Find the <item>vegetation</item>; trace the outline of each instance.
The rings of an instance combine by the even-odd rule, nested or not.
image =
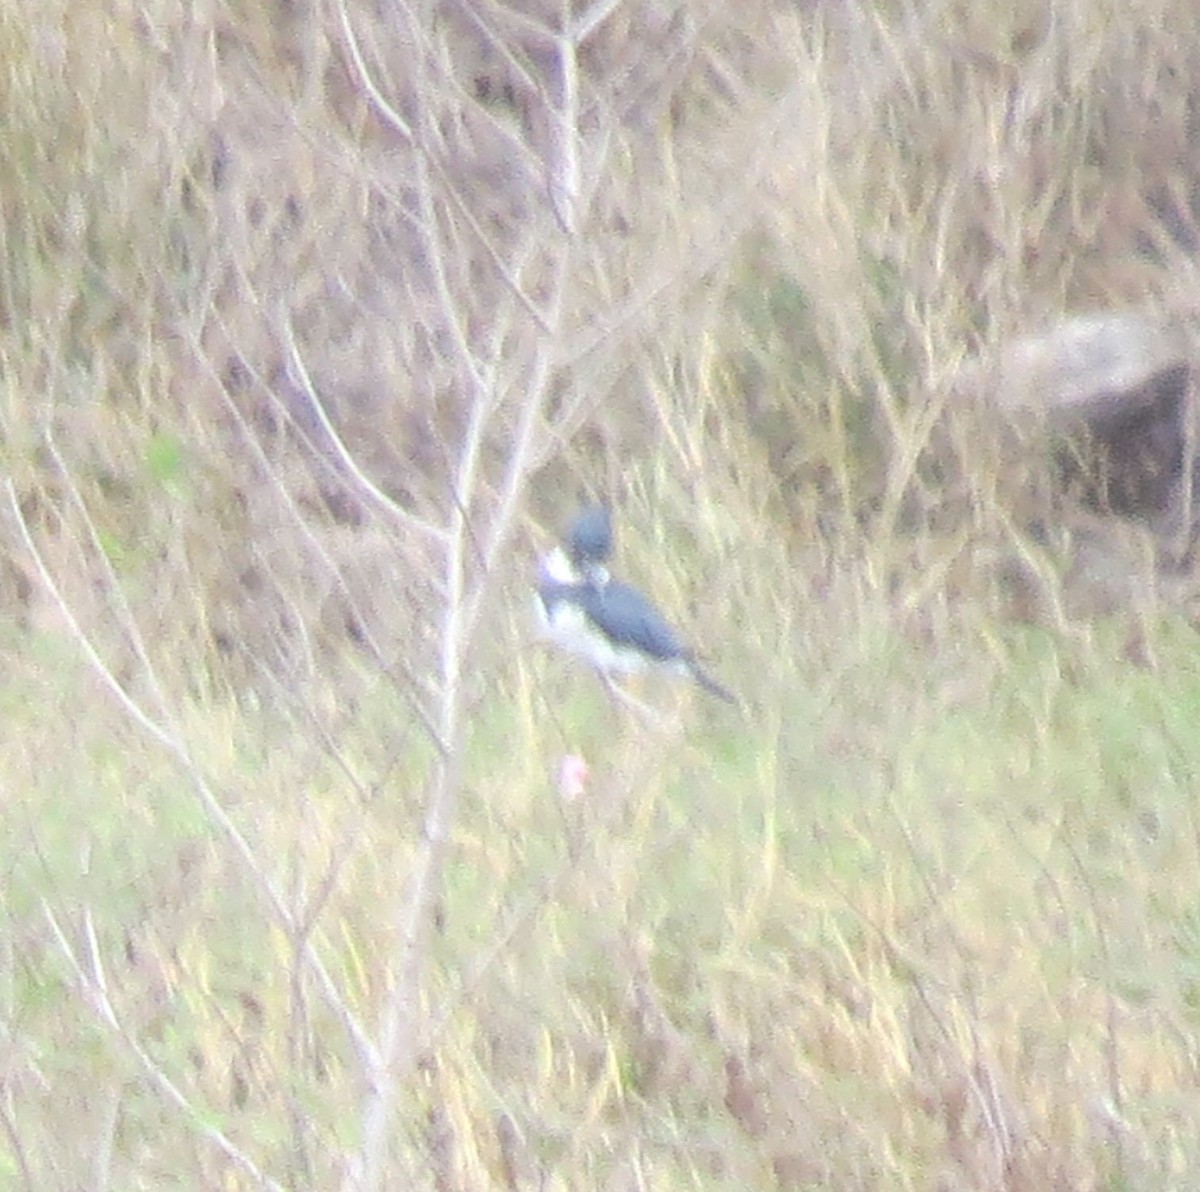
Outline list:
[[[609,0],[551,3],[14,0],[0,11],[0,413],[4,465],[0,630],[7,644],[0,949],[0,1183],[15,1188],[1171,1189],[1192,1187],[1200,1164],[1200,834],[1192,801],[1200,765],[1200,674],[1187,575],[1167,591],[1149,562],[1113,600],[1074,600],[1071,542],[1093,525],[1057,487],[1046,454],[955,389],[963,362],[1073,310],[1146,305],[1194,318],[1200,133],[1200,12],[1191,0],[1031,0],[1013,5]],[[615,498],[621,569],[654,593],[746,700],[742,715],[664,682],[638,689],[664,716],[650,725],[530,639],[529,575],[583,490]],[[567,755],[588,760],[587,791],[566,801],[555,776]],[[1128,522],[1129,559],[1151,558],[1149,531]]]

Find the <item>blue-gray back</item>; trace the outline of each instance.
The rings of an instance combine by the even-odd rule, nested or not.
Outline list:
[[[658,661],[691,658],[691,651],[683,646],[669,624],[648,599],[635,589],[618,581],[610,580],[604,583],[569,584],[552,581],[543,582],[539,590],[548,607],[561,599],[571,600],[577,604],[592,622],[617,646],[633,648]]]

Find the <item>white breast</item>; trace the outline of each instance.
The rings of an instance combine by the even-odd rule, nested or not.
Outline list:
[[[578,605],[568,599],[560,599],[548,607],[540,596],[535,595],[535,605],[542,636],[563,650],[582,658],[601,671],[608,673],[632,673],[646,668],[647,660],[636,650],[616,646],[592,625]]]

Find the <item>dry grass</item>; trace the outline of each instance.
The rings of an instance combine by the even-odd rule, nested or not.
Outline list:
[[[951,396],[962,360],[1068,311],[1113,303],[1195,312],[1199,18],[1190,0],[1018,4],[616,4],[597,28],[554,41],[558,6],[312,4],[16,3],[0,14],[0,424],[7,474],[0,630],[7,647],[0,1079],[0,1178],[31,1188],[640,1188],[1187,1189],[1200,1165],[1195,1020],[1200,977],[1200,837],[1192,808],[1200,689],[1192,625],[1148,586],[1134,609],[1084,622],[1059,590],[1065,562],[1025,527],[1066,516],[1042,461]],[[580,486],[618,499],[621,565],[686,624],[748,706],[739,716],[664,686],[642,692],[668,713],[654,729],[607,703],[590,678],[529,648],[525,607],[531,554],[556,531]],[[1025,559],[1053,613],[1016,625],[995,555]],[[563,804],[551,776],[571,751],[593,768],[587,798]]]

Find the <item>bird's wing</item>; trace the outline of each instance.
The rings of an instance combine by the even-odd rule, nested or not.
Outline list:
[[[680,642],[669,624],[653,605],[635,589],[618,581],[611,580],[603,585],[583,585],[577,598],[584,612],[615,645],[634,648],[652,658],[664,661],[690,658],[690,652]]]

